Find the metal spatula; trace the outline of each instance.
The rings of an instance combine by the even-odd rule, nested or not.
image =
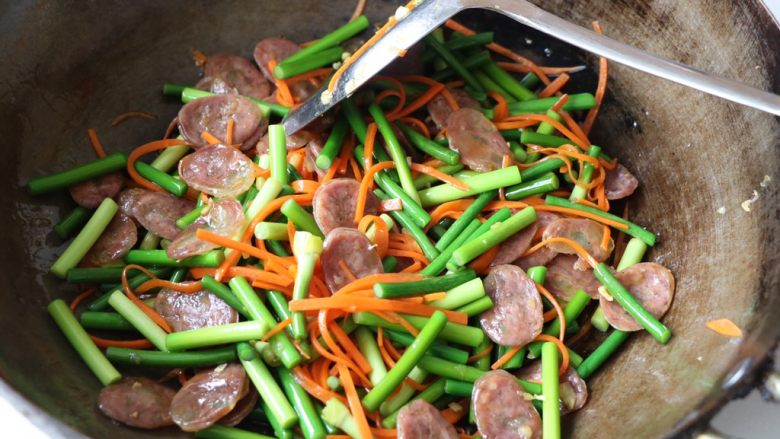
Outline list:
[[[403,18],[346,70],[328,99],[321,98],[325,87],[312,96],[298,108],[287,115],[283,123],[288,134],[295,132],[309,123],[355,91],[364,83],[397,58],[399,51],[407,49],[456,14],[467,9],[486,9],[501,13],[523,24],[585,50],[613,61],[656,76],[738,103],[780,116],[780,96],[752,88],[741,83],[707,74],[694,68],[627,45],[568,22],[539,8],[525,0],[426,0]]]

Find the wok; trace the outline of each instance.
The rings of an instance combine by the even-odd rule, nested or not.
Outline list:
[[[74,292],[46,273],[63,244],[52,234],[52,225],[73,205],[64,193],[32,199],[21,188],[28,179],[93,159],[84,130],[94,126],[109,151],[126,151],[161,134],[181,104],[160,95],[163,82],[194,84],[199,74],[189,55],[192,48],[205,52],[230,51],[250,56],[254,45],[263,36],[286,35],[303,42],[323,34],[349,17],[354,1],[171,1],[161,2],[36,1],[6,2],[0,7],[0,58],[5,61],[0,77],[0,124],[5,145],[0,151],[0,176],[6,189],[0,223],[4,232],[0,282],[0,393],[52,436],[139,437],[148,433],[118,426],[99,414],[94,404],[99,385],[47,316],[44,306],[54,298],[72,298]],[[658,233],[661,241],[648,255],[672,269],[678,281],[677,296],[665,322],[676,335],[663,347],[645,333],[633,337],[609,365],[590,382],[591,399],[584,409],[568,418],[565,430],[573,437],[663,437],[678,434],[710,416],[720,405],[750,385],[780,333],[775,317],[780,309],[780,171],[780,125],[778,119],[612,64],[610,90],[592,138],[638,175],[643,186],[630,202],[631,217]],[[606,32],[617,39],[774,93],[780,93],[780,30],[758,0],[689,2],[632,0],[538,1],[541,6],[585,27],[597,18]],[[493,14],[471,11],[460,18],[470,26],[496,31],[496,39],[547,65],[597,65],[596,59]],[[746,331],[743,339],[727,339],[705,328],[705,321],[727,317]],[[399,2],[371,0],[367,12],[373,22],[383,22]],[[129,110],[146,110],[158,116],[155,120],[134,119],[112,129],[111,118]],[[570,91],[591,91],[596,87],[593,69],[576,75]],[[755,193],[759,197],[746,212],[739,205]],[[151,435],[177,435],[173,429]],[[766,174],[772,180],[760,186]]]

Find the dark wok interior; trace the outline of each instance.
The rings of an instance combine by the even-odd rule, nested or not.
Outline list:
[[[1,255],[0,377],[27,400],[74,430],[93,437],[140,437],[148,433],[118,426],[98,413],[94,401],[100,386],[55,327],[44,308],[52,298],[73,298],[73,291],[45,273],[63,245],[51,231],[59,216],[73,207],[65,193],[33,198],[20,190],[28,179],[93,159],[85,128],[95,127],[109,151],[125,151],[161,135],[181,104],[160,94],[162,83],[194,83],[199,75],[189,52],[196,48],[206,53],[228,51],[250,56],[254,43],[264,36],[285,35],[299,41],[311,40],[346,20],[354,7],[354,1],[171,1],[103,2],[47,1],[7,2],[0,6],[0,51],[5,64],[0,74],[0,124],[5,146],[0,150],[5,204],[0,220],[6,237]],[[677,296],[665,322],[675,334],[668,346],[660,346],[648,334],[635,335],[607,369],[590,381],[591,399],[584,409],[569,418],[565,430],[572,437],[664,437],[696,423],[748,383],[780,331],[774,319],[780,308],[780,207],[780,125],[778,119],[612,64],[610,90],[592,140],[620,159],[641,179],[641,190],[631,199],[631,217],[658,233],[661,241],[648,256],[672,269],[678,281]],[[691,2],[629,0],[535,1],[542,6],[586,27],[598,18],[607,35],[765,90],[780,93],[780,31],[758,0]],[[547,65],[597,64],[594,58],[528,31],[499,16],[480,12],[463,15],[463,21],[480,29],[496,29],[496,39]],[[727,339],[705,328],[705,321],[727,317],[745,330],[744,340]],[[16,398],[13,402],[55,436],[78,436]],[[370,0],[367,12],[373,23],[383,21],[399,2]],[[111,129],[110,120],[119,113],[133,110],[150,111],[159,117],[153,121],[137,118]],[[593,90],[596,79],[592,71],[574,75],[576,89]],[[759,195],[748,213],[739,206],[755,192]],[[0,393],[14,399],[13,392],[0,385]],[[772,179],[766,187],[759,185],[766,174]],[[151,434],[176,435],[172,429]]]

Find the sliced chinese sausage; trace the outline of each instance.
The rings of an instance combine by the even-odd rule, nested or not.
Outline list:
[[[255,180],[255,165],[249,158],[240,151],[233,147],[221,145],[212,145],[198,150],[182,158],[179,163],[179,175],[191,188],[216,197],[234,197],[248,190]]]
[[[282,38],[265,38],[257,43],[254,50],[254,59],[260,69],[268,80],[272,81],[276,80],[272,72],[269,68],[269,62],[272,61],[280,62],[289,56],[300,50],[300,46],[289,40]]]
[[[541,333],[543,323],[543,308],[541,298],[534,282],[522,269],[513,265],[500,265],[492,268],[484,281],[485,293],[492,299],[494,306],[480,315],[480,324],[487,334],[495,343],[506,346],[522,346],[530,342]]]
[[[639,183],[638,179],[626,168],[618,163],[615,169],[606,171],[606,178],[604,184],[606,197],[610,200],[618,200],[629,196],[634,193]]]
[[[167,255],[174,259],[180,259],[205,253],[219,246],[197,238],[196,233],[198,229],[204,229],[221,236],[232,237],[240,232],[245,220],[245,215],[241,204],[235,198],[224,198],[212,203],[204,213],[174,239],[166,249]]]
[[[430,115],[432,120],[438,129],[442,129],[446,126],[448,118],[454,111],[447,100],[442,93],[439,93],[428,103],[426,108]],[[458,89],[448,89],[458,104],[460,108],[469,108],[477,110],[481,109],[480,104],[465,91]]]
[[[498,251],[490,265],[494,266],[512,263],[521,257],[530,247],[537,230],[537,225],[533,223],[519,231],[500,244]]]
[[[587,401],[588,395],[587,385],[574,368],[569,367],[560,381],[560,389],[559,393],[560,401],[561,414],[566,414],[578,410],[584,406]],[[518,378],[528,381],[538,383],[542,383],[541,372],[541,361],[536,361],[521,369],[518,374]]]
[[[243,149],[254,147],[255,143],[266,129],[268,121],[264,118],[256,104],[244,97],[238,95],[224,94],[199,98],[184,105],[178,113],[179,129],[182,135],[188,142],[197,148],[207,147],[208,142],[202,138],[202,133],[206,132],[224,141],[227,132],[228,120],[232,119],[234,123],[232,140],[234,144],[241,144]]]
[[[601,243],[604,236],[604,226],[590,219],[570,218],[561,218],[548,225],[543,234],[543,240],[555,237],[560,237],[569,239],[577,243],[585,249],[588,253],[594,257],[596,261],[603,262],[609,257],[614,247],[614,241],[610,238],[607,250],[601,247]],[[575,250],[567,244],[557,242],[546,245],[558,253],[567,254],[576,254]],[[589,266],[586,261],[582,260],[577,262],[576,268],[583,270],[587,270]]]
[[[287,150],[297,149],[306,145],[312,138],[312,134],[306,130],[300,130],[290,136],[286,136],[286,146]],[[269,134],[265,133],[259,140],[256,145],[257,154],[260,155],[268,153],[269,138]]]
[[[526,400],[522,389],[514,376],[503,370],[495,370],[486,373],[475,382],[472,392],[472,407],[476,424],[483,439],[541,439],[542,420],[539,414],[530,401]]]
[[[483,172],[495,170],[502,167],[503,157],[511,154],[506,142],[490,120],[485,117],[481,111],[470,108],[461,108],[450,115],[447,120],[447,133],[450,148],[460,153],[461,162],[474,171]]]
[[[194,293],[183,293],[169,289],[162,289],[157,295],[155,301],[155,309],[171,326],[175,332],[234,323],[238,322],[238,315],[236,311],[220,298],[205,290]]]
[[[316,164],[316,160],[319,156],[326,141],[326,135],[319,133],[313,134],[311,139],[306,146],[306,153],[304,159],[304,165],[307,170],[311,172],[315,172],[319,177],[323,177],[326,173],[326,171],[319,168]]]
[[[657,318],[661,318],[668,310],[674,297],[675,279],[671,271],[659,264],[652,262],[644,262],[629,267],[615,274],[616,279],[628,290],[647,311]],[[617,329],[624,331],[636,331],[642,329],[641,325],[634,320],[615,300],[609,301],[606,297],[600,296],[600,305],[608,322]]]
[[[131,218],[121,213],[117,213],[111,222],[85,256],[83,262],[88,266],[102,266],[119,260],[133,248],[137,241],[137,227]]]
[[[121,191],[124,181],[123,176],[119,173],[110,173],[74,185],[69,188],[70,195],[78,205],[89,209],[93,209],[99,206],[105,198],[113,198]]]
[[[398,439],[427,439],[431,438],[444,439],[458,439],[459,436],[453,425],[449,423],[433,405],[421,399],[417,399],[402,407],[397,417],[397,435]]]
[[[514,263],[527,271],[531,267],[545,265],[559,254],[547,246],[544,246],[528,256],[524,256],[517,259]],[[533,243],[541,241],[544,232],[549,225],[561,217],[554,213],[543,211],[537,211],[537,218],[534,223],[537,227]]]
[[[200,90],[208,91],[212,93],[220,95],[225,94],[239,94],[238,90],[231,86],[220,78],[215,78],[208,76],[206,76],[199,80],[194,87]]]
[[[165,239],[174,239],[181,231],[176,225],[176,221],[194,208],[194,203],[187,200],[178,198],[170,194],[151,191],[140,195],[135,198],[134,206],[132,210],[133,216],[145,229]]]
[[[117,203],[119,208],[119,212],[129,217],[133,218],[133,209],[136,203],[138,197],[144,194],[150,192],[146,190],[139,188],[130,188],[124,190],[120,192],[117,198]]]
[[[253,411],[257,404],[259,397],[258,392],[250,385],[247,395],[240,400],[234,409],[219,421],[220,424],[231,426],[236,426],[242,421]]]
[[[263,99],[269,95],[271,91],[271,86],[261,72],[248,60],[240,56],[220,53],[209,56],[204,67],[204,74],[208,77],[218,78],[223,81],[229,86],[236,89],[238,93],[242,95],[259,99]]]
[[[340,178],[331,180],[321,185],[315,192],[312,204],[314,218],[322,232],[326,234],[335,228],[342,227],[356,228],[357,224],[354,217],[357,206],[357,200],[360,189],[360,182],[356,180],[347,178]],[[366,201],[364,211],[364,215],[375,215],[378,211],[379,203],[376,197],[369,191]]]
[[[103,414],[116,421],[132,427],[147,429],[153,429],[173,425],[173,421],[170,414],[171,403],[176,392],[173,390],[147,378],[137,377],[126,377],[120,381],[103,388],[98,395],[98,407]]]
[[[383,273],[382,261],[377,252],[373,243],[362,233],[356,229],[339,227],[330,231],[324,240],[323,249],[320,259],[326,283],[329,288],[333,293],[352,281],[374,274]]]
[[[552,294],[557,298],[567,303],[577,290],[581,289],[594,299],[599,297],[598,289],[601,284],[595,277],[591,269],[581,270],[575,267],[578,261],[578,257],[573,255],[561,255],[557,256],[547,264],[547,271],[545,285]]]
[[[243,367],[239,364],[229,364],[199,373],[186,382],[173,398],[170,411],[173,420],[183,431],[192,432],[202,430],[214,424],[232,411],[248,391],[248,379]]]

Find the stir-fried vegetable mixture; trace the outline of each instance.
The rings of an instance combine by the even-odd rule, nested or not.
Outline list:
[[[77,205],[54,229],[70,243],[51,268],[51,274],[83,289],[68,305],[61,299],[49,304],[50,315],[104,387],[96,401],[104,415],[132,427],[151,429],[175,425],[198,436],[218,438],[296,437],[415,438],[558,438],[561,433],[560,417],[583,407],[588,395],[586,382],[634,331],[645,330],[663,344],[672,334],[658,319],[671,307],[675,280],[668,268],[641,260],[656,235],[629,220],[626,201],[610,214],[611,202],[633,194],[638,179],[588,139],[606,89],[607,65],[602,58],[596,93],[567,94],[565,88],[578,69],[541,67],[494,41],[492,31],[476,32],[451,19],[403,57],[408,73],[379,75],[306,129],[289,135],[280,124],[281,117],[321,87],[338,87],[342,71],[395,22],[394,18],[360,49],[353,39],[370,25],[363,15],[304,47],[287,39],[269,38],[256,43],[253,62],[233,54],[195,54],[205,76],[193,87],[165,84],[164,93],[185,103],[167,133],[129,153],[105,153],[94,131],[89,132],[99,159],[28,183],[30,193],[40,194],[67,188]],[[583,349],[585,339],[604,339],[596,349]],[[116,118],[146,117],[147,113],[132,113]]]

